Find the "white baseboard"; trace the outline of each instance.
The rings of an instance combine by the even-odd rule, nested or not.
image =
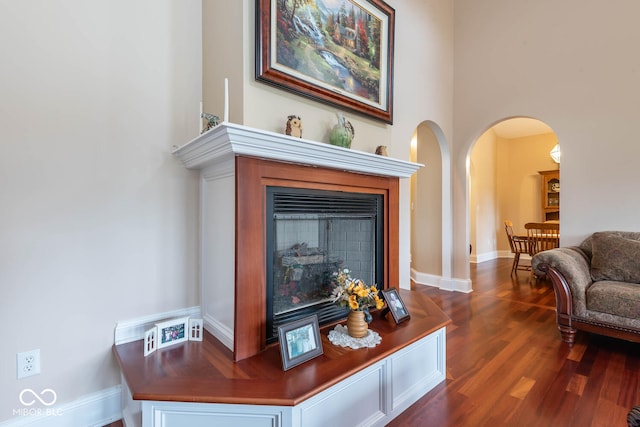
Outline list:
[[[48,407],[34,408],[28,407],[16,409],[13,418],[0,423],[0,427],[20,427],[24,426],[35,427],[101,427],[123,418],[122,409],[122,388],[120,384],[85,396],[65,404]],[[114,335],[114,341],[116,345],[143,339],[145,331],[156,323],[162,320],[189,316],[197,318],[201,316],[200,306],[191,307],[120,322],[116,324]]]
[[[121,419],[121,386],[117,385],[91,394],[62,405],[36,408],[27,407],[16,410],[14,417],[6,421],[0,423],[0,427],[20,427],[24,426],[35,427],[101,427]]]
[[[420,272],[412,268],[411,271],[411,277],[414,282],[423,285],[436,287],[443,290],[463,292],[468,293],[473,291],[471,280],[467,279],[444,278],[444,277]]]
[[[492,252],[488,252],[479,254],[471,255],[470,258],[470,262],[473,263],[480,263],[486,261],[492,260],[498,258],[498,251],[490,251]]]
[[[461,292],[465,293],[469,293],[473,291],[472,287],[472,283],[470,279],[454,279],[456,278],[447,279],[443,278],[440,282],[440,289],[444,290]]]
[[[203,318],[204,328],[220,341],[228,348],[233,352],[234,346],[234,332],[229,328],[211,316],[205,315]]]
[[[201,313],[200,306],[196,306],[175,310],[168,312],[160,313],[130,320],[125,321],[121,321],[116,324],[114,335],[114,341],[116,345],[122,344],[143,339],[145,331],[160,321],[173,318],[188,317],[201,318]]]
[[[495,251],[487,253],[482,254],[478,254],[470,257],[470,263],[480,263],[491,260],[499,258],[509,258],[513,259],[514,255],[511,251],[504,251]],[[522,254],[519,260],[529,260],[532,258],[526,254]]]
[[[420,272],[412,268],[410,272],[412,280],[417,283],[423,285],[435,287],[440,287],[441,276],[434,275]]]

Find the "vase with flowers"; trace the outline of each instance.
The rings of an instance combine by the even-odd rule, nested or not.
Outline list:
[[[332,299],[336,305],[349,308],[350,310],[347,320],[347,328],[350,336],[356,338],[361,338],[367,335],[368,328],[368,324],[371,320],[369,309],[374,306],[379,309],[384,306],[384,302],[378,295],[378,291],[375,285],[370,286],[360,279],[352,278],[348,269],[342,269],[333,274],[333,281],[336,285],[332,293]]]

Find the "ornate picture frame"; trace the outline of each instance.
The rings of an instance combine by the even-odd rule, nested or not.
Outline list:
[[[312,315],[289,323],[278,327],[278,334],[283,366],[283,370],[287,370],[322,354],[323,350],[319,327],[318,319],[316,315]]]
[[[279,0],[256,0],[256,76],[257,80],[338,108],[353,111],[387,123],[393,124],[393,66],[395,19],[395,10],[381,0],[308,0],[304,2]]]

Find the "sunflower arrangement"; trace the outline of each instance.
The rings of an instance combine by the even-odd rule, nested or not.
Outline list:
[[[333,301],[336,305],[349,308],[354,311],[364,311],[368,312],[369,308],[374,306],[379,309],[384,306],[384,301],[378,295],[378,291],[375,285],[368,286],[363,280],[351,278],[349,269],[343,269],[333,273],[333,281],[336,286],[333,291],[331,297]]]

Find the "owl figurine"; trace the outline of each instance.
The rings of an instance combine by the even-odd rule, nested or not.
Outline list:
[[[385,146],[381,145],[377,147],[375,151],[375,154],[383,156],[388,156],[387,150],[387,146]]]
[[[289,115],[287,121],[285,131],[286,135],[295,137],[302,138],[302,132],[303,128],[301,118],[295,115]]]

